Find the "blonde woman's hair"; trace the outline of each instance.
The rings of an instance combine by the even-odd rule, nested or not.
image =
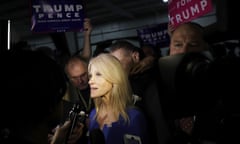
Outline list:
[[[101,74],[104,79],[113,84],[113,87],[111,92],[110,101],[111,106],[113,110],[114,114],[119,115],[119,114],[123,117],[125,121],[129,120],[126,110],[128,106],[132,105],[132,92],[129,81],[128,80],[128,75],[127,75],[118,59],[113,56],[112,55],[103,53],[91,59],[89,63],[88,70],[90,72],[93,65]],[[97,117],[99,111],[102,107],[103,102],[101,97],[94,99],[95,106],[96,110],[96,115]]]

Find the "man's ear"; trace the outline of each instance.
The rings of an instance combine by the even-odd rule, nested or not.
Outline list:
[[[140,61],[140,57],[139,52],[135,51],[132,53],[132,56],[134,63],[138,63]]]

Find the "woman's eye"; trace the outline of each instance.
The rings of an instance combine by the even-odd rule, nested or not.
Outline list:
[[[88,75],[89,79],[93,76],[91,74]]]
[[[101,73],[97,72],[96,75],[97,76],[101,76]]]

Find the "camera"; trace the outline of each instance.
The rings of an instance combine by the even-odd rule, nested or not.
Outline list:
[[[206,84],[208,80],[208,76],[209,68],[214,60],[214,59],[209,51],[205,51],[201,52],[194,52],[175,55],[169,56],[161,57],[158,62],[159,70],[159,78],[161,93],[162,97],[161,98],[163,102],[163,111],[165,111],[166,117],[173,119],[185,116],[193,115],[196,109],[198,109],[198,105],[203,97],[202,94],[206,94],[205,92]],[[191,109],[188,108],[191,107]]]
[[[158,62],[159,69],[159,73],[161,96],[161,104],[164,115],[169,122],[189,116],[196,116],[193,129],[193,134],[202,140],[219,141],[225,138],[225,129],[230,129],[234,132],[240,127],[239,123],[240,115],[240,106],[238,98],[240,75],[240,57],[231,55],[228,55],[220,57],[213,57],[209,56],[210,52],[206,51],[207,52],[187,53],[163,57],[160,58]],[[235,135],[232,132],[230,135]]]

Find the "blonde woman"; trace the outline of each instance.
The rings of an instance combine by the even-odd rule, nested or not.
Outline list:
[[[101,54],[91,60],[88,67],[89,77],[89,83],[91,90],[91,97],[94,101],[95,107],[90,114],[90,124],[89,128],[90,132],[95,129],[101,129],[104,135],[106,144],[121,144],[126,143],[130,140],[135,140],[142,144],[147,143],[148,136],[147,135],[147,127],[145,118],[142,112],[138,109],[133,106],[132,101],[132,93],[127,74],[124,70],[121,64],[118,59],[113,56],[109,54]]]

